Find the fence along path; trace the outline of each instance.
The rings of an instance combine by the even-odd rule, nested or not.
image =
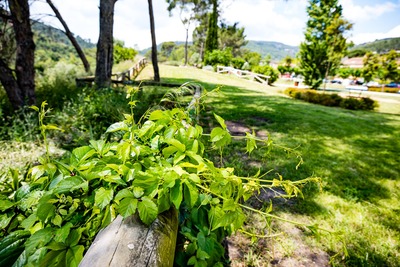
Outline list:
[[[246,79],[255,80],[259,82],[264,84],[268,84],[268,79],[271,77],[269,76],[264,75],[256,73],[255,73],[248,71],[237,69],[236,69],[232,67],[217,66],[217,73],[225,73],[232,74],[238,77]]]
[[[135,65],[129,69],[125,71],[112,74],[112,83],[126,83],[126,82],[134,80],[139,74],[147,64],[147,59],[145,58],[141,58]],[[76,83],[78,87],[79,87],[90,84],[91,85],[94,81],[95,77],[94,76],[90,76],[88,77],[76,78]]]

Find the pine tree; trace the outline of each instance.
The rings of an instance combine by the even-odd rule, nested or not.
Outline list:
[[[300,66],[303,72],[305,79],[305,83],[314,89],[317,89],[328,75],[333,74],[339,66],[341,58],[344,56],[348,46],[344,34],[352,28],[352,24],[343,18],[342,13],[342,6],[338,4],[338,0],[310,0],[307,8],[307,12],[309,17],[305,34],[305,41],[300,44]]]
[[[211,52],[216,49],[218,49],[218,0],[212,0],[213,8],[212,12],[209,17],[209,23],[206,40],[205,47],[205,51],[207,52]]]

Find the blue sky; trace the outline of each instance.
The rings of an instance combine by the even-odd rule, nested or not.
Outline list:
[[[291,45],[299,45],[303,39],[305,26],[307,19],[306,8],[308,0],[222,0],[222,17],[229,23],[239,22],[239,26],[243,26],[248,40],[255,40],[276,41]],[[400,0],[338,0],[343,7],[344,16],[355,25],[348,38],[357,44],[389,37],[400,37]],[[149,29],[148,6],[146,0],[117,0],[115,8],[115,17],[114,34],[116,38],[124,41],[127,46],[143,49],[149,47],[151,43]],[[98,37],[98,10],[99,0],[53,0],[72,31],[76,34],[91,41],[96,42]],[[179,18],[179,12],[175,12],[169,17],[165,0],[153,0],[155,16],[157,43],[168,41],[181,41],[185,39],[185,30]],[[37,1],[32,4],[31,16],[34,18],[43,20],[52,25],[60,28],[59,23],[52,17],[47,14],[53,14],[44,2]]]

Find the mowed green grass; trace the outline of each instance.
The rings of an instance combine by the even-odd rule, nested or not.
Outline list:
[[[287,204],[275,206],[274,211],[281,216],[322,227],[337,233],[333,235],[323,234],[318,238],[300,227],[301,241],[313,252],[321,249],[331,256],[338,255],[332,259],[332,264],[343,266],[400,266],[400,168],[399,163],[400,139],[400,107],[394,101],[388,106],[382,101],[381,106],[386,113],[376,112],[353,111],[310,104],[284,96],[282,92],[285,88],[267,86],[234,77],[196,69],[160,66],[161,74],[164,81],[179,82],[191,81],[201,83],[208,91],[222,84],[219,93],[213,93],[207,98],[202,117],[202,122],[206,127],[216,125],[211,112],[215,112],[226,120],[238,123],[256,131],[267,131],[276,147],[268,154],[262,149],[249,156],[245,154],[245,144],[239,141],[234,141],[231,148],[224,150],[224,165],[235,167],[239,175],[256,172],[259,168],[264,172],[272,170],[266,179],[278,178],[278,173],[286,179],[295,180],[312,176],[321,177],[323,186],[321,192],[317,186],[310,185],[303,188],[305,199],[298,199]],[[244,249],[246,261],[259,262],[259,266],[267,266],[266,260],[272,261],[277,254],[258,249],[252,252]],[[286,258],[301,257],[296,254],[297,244],[291,244],[291,234],[279,238],[279,245],[272,249],[285,250],[279,254]],[[289,154],[277,146],[296,148],[296,152],[301,153],[304,163],[296,170],[298,159],[295,154]],[[148,66],[141,75],[141,79],[151,75],[151,70]],[[346,245],[349,255],[344,259],[342,243]],[[271,250],[270,244],[264,248]],[[266,241],[271,244],[275,241]]]

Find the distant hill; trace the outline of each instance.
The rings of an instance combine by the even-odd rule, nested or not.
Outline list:
[[[32,29],[35,34],[36,41],[40,44],[44,41],[48,42],[52,42],[60,44],[63,44],[67,46],[72,46],[71,43],[65,33],[59,29],[55,28],[51,26],[38,21],[34,21],[32,24]],[[78,43],[81,47],[82,49],[86,49],[95,48],[96,44],[90,42],[90,40],[84,39],[79,36],[75,36],[76,39]]]
[[[251,51],[259,53],[263,58],[269,54],[271,55],[271,59],[277,61],[281,60],[287,56],[295,57],[298,51],[299,51],[299,47],[295,46],[291,46],[281,43],[277,42],[263,41],[255,41],[251,40],[243,47]],[[147,48],[139,51],[140,54],[144,55],[152,48]],[[184,42],[180,41],[175,42],[176,46],[184,44]],[[158,52],[161,48],[161,44],[158,44],[157,46]],[[193,43],[189,43],[190,46]]]
[[[271,55],[271,59],[274,60],[281,60],[287,56],[295,57],[299,50],[299,46],[290,46],[279,42],[265,41],[254,41],[250,40],[246,46],[244,47],[252,51],[256,52],[260,54],[264,57],[268,55],[268,54]]]
[[[374,51],[378,53],[385,53],[391,50],[400,50],[400,37],[396,37],[398,38],[388,38],[384,39],[376,40],[372,42],[365,43],[358,45],[354,46],[350,51],[357,50],[365,50]]]
[[[80,62],[77,52],[63,31],[53,27],[37,21],[32,21],[32,29],[34,33],[34,41],[36,46],[35,53],[35,67],[38,72],[43,72],[47,68],[51,67],[61,60],[65,60],[67,62]],[[96,49],[96,45],[78,36],[75,36],[76,40],[84,51],[87,58],[91,65],[94,65]]]

